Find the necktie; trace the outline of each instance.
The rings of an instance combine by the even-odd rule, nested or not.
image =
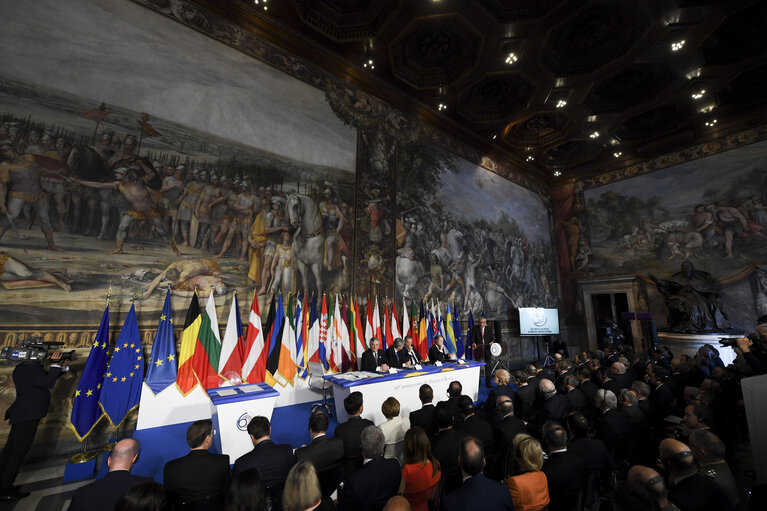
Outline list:
[[[481,332],[482,342],[484,345],[484,327],[482,327]]]

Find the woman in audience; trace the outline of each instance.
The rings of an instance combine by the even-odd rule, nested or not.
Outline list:
[[[151,481],[152,482],[142,483],[129,488],[124,492],[114,507],[116,511],[164,511],[169,508],[165,502],[163,486],[155,482]]]
[[[409,501],[413,511],[427,511],[429,507],[429,501],[433,500],[436,496],[441,475],[440,463],[432,456],[430,442],[423,428],[416,426],[406,432],[403,445],[404,465],[402,469],[402,478],[399,491]]]
[[[515,450],[515,460],[519,470],[517,474],[504,480],[511,494],[514,505],[515,511],[538,511],[546,508],[550,501],[548,491],[548,484],[546,476],[541,470],[543,463],[543,452],[539,442],[530,436],[520,438]],[[515,436],[515,442],[523,435]]]
[[[229,511],[263,511],[266,509],[265,504],[265,495],[262,480],[259,471],[255,468],[251,468],[238,473],[232,480],[229,486],[227,498],[227,504],[226,509]]]
[[[387,421],[379,425],[384,434],[385,440],[385,445],[384,456],[387,458],[395,458],[402,464],[402,444],[406,433],[410,428],[410,422],[408,418],[399,417],[400,409],[400,403],[395,397],[388,397],[382,405],[381,410]]]
[[[323,499],[319,481],[314,465],[309,460],[301,460],[293,466],[288,474],[285,484],[282,500],[282,511],[310,511],[316,509],[319,511],[325,509],[331,510],[335,508],[329,498]]]

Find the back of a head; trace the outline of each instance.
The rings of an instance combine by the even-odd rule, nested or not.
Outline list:
[[[576,373],[580,379],[584,380],[588,380],[590,379],[592,375],[592,371],[588,365],[581,365],[583,366],[579,366],[576,370]]]
[[[429,439],[425,432],[421,427],[413,426],[406,432],[403,443],[403,452],[404,464],[416,464],[428,462],[433,460],[431,453],[431,448]]]
[[[568,439],[566,431],[559,423],[552,421],[547,421],[542,428],[543,438],[549,452],[561,449],[566,448]]]
[[[322,496],[319,480],[314,465],[309,460],[300,460],[290,470],[286,478],[282,499],[282,507],[283,511],[303,511],[310,508],[315,505],[321,500]]]
[[[632,382],[632,390],[636,393],[639,398],[647,398],[650,394],[650,389],[648,384],[642,381],[637,381]]]
[[[445,402],[439,402],[435,407],[434,416],[434,420],[438,428],[442,429],[451,427],[453,423],[453,418],[451,414],[450,410],[448,406]]]
[[[448,396],[451,397],[457,397],[461,395],[462,390],[462,386],[460,382],[458,381],[453,381],[449,384],[448,391]]]
[[[665,501],[668,492],[666,487],[664,478],[654,469],[640,465],[634,465],[629,470],[627,477],[628,482],[641,486],[648,490],[656,502],[660,503]]]
[[[512,413],[513,413],[514,409],[512,400],[506,396],[502,396],[497,400],[496,405],[497,414],[501,417],[505,417]]]
[[[419,389],[419,398],[422,404],[432,403],[433,399],[433,391],[432,387],[427,384],[423,384]]]
[[[371,425],[363,429],[360,437],[361,449],[364,458],[371,459],[381,456],[383,453],[385,442],[385,438],[383,432],[379,427]]]
[[[613,509],[616,511],[661,511],[661,508],[649,490],[640,485],[624,481],[620,481],[616,488],[613,499]]]
[[[574,411],[567,415],[567,425],[572,437],[577,438],[582,438],[587,436],[589,423],[588,420],[582,412],[578,411]]]
[[[392,346],[396,349],[400,349],[403,345],[404,347],[404,340],[401,338],[396,338],[393,342]]]
[[[525,372],[527,377],[532,377],[536,375],[537,373],[537,369],[535,365],[531,364],[530,364],[525,367]]]
[[[263,482],[260,473],[257,468],[250,468],[240,472],[232,479],[227,492],[227,505],[226,509],[232,511],[260,511],[264,509],[264,502],[265,496]]]
[[[528,437],[521,439],[516,448],[516,457],[520,470],[524,472],[540,471],[543,464],[543,451],[539,442],[535,439],[528,436]]]
[[[673,474],[687,474],[697,470],[692,452],[686,444],[674,439],[666,438],[660,442],[659,448],[659,452],[661,459],[668,467]]]
[[[409,501],[404,497],[400,495],[395,495],[389,499],[383,509],[383,511],[411,511],[412,508]]]
[[[461,442],[459,453],[459,463],[463,472],[470,476],[474,476],[482,472],[484,468],[484,449],[481,441],[473,437],[466,437]]]
[[[525,371],[523,370],[518,370],[514,372],[514,376],[518,383],[523,384],[527,382],[527,375]]]
[[[133,464],[134,457],[138,454],[139,448],[139,442],[132,438],[127,438],[119,441],[115,444],[110,454],[110,459],[109,464],[110,470],[130,470]]]
[[[510,379],[510,375],[509,372],[504,369],[497,369],[495,372],[495,376],[499,381],[501,385],[505,385],[509,383]]]
[[[349,416],[356,415],[359,411],[363,404],[363,396],[361,392],[357,391],[351,393],[345,398],[343,402],[345,410]]]
[[[473,401],[471,397],[466,395],[461,395],[458,400],[458,407],[461,414],[465,416],[468,416],[475,413],[475,407]]]
[[[308,425],[309,430],[313,433],[322,433],[326,432],[329,426],[329,419],[326,413],[324,413],[321,409],[317,409],[310,414]]]
[[[189,448],[194,449],[200,447],[204,442],[207,437],[212,431],[212,420],[208,419],[195,421],[187,430],[186,437]]]
[[[571,374],[567,374],[564,378],[564,384],[567,386],[575,388],[579,386],[579,381],[577,377],[575,375]]]
[[[609,390],[603,389],[598,389],[597,394],[597,398],[601,401],[603,406],[607,409],[612,409],[617,408],[617,398],[613,392]]]
[[[621,401],[624,405],[633,406],[638,406],[638,399],[637,395],[634,391],[630,390],[622,389],[621,394]]]
[[[556,389],[554,385],[550,380],[546,379],[541,379],[539,382],[539,390],[545,397],[549,397],[556,393]]]
[[[705,456],[712,460],[723,460],[726,455],[726,447],[723,441],[715,434],[709,430],[701,429],[694,429],[689,436],[689,443],[691,448],[702,451]]]
[[[266,437],[270,435],[270,423],[269,419],[263,416],[255,416],[249,421],[247,428],[248,433],[256,440]]]
[[[388,419],[390,419],[398,416],[400,412],[400,403],[396,398],[389,396],[383,403],[381,407],[382,414]]]
[[[166,504],[163,486],[153,481],[135,485],[125,490],[115,505],[115,511],[160,511],[165,509]]]

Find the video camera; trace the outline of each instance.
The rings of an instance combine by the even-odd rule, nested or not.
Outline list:
[[[41,337],[35,336],[23,341],[15,347],[4,347],[0,352],[0,360],[7,361],[10,363],[18,363],[26,361],[42,361],[56,354],[55,361],[62,363],[73,360],[75,349],[68,352],[61,352],[55,351],[49,354],[49,351],[55,350],[63,345],[63,342],[45,342]]]

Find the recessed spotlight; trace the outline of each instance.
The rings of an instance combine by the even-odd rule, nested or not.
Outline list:
[[[614,152],[614,157],[617,158],[621,156],[622,154],[622,152],[618,151],[619,152]]]
[[[532,161],[534,160],[534,156],[530,155],[528,155],[526,159],[526,161]]]
[[[561,171],[558,170],[553,173],[554,177],[558,177],[561,176]]]
[[[708,121],[704,124],[708,127],[712,127],[717,123],[717,119],[713,119],[710,121]]]
[[[493,139],[491,140],[495,140],[497,138],[497,134],[493,134],[491,138]]]
[[[698,109],[698,113],[710,113],[717,106],[714,104],[708,104]]]
[[[601,134],[597,131],[596,131],[592,133],[588,136],[592,139],[595,139],[599,137],[600,135]]]
[[[556,104],[556,108],[562,108],[567,105],[567,101],[565,100],[559,99]]]
[[[701,90],[697,92],[692,94],[691,96],[694,100],[698,100],[702,98],[706,93],[706,91],[705,89],[701,89]]]
[[[505,60],[506,64],[510,64],[509,65],[513,64],[517,62],[518,58],[517,54],[513,52],[512,52],[510,53],[509,53]]]
[[[438,110],[441,111],[446,109],[448,107],[445,104],[441,103],[438,106]]]
[[[678,40],[680,41],[672,42],[671,45],[671,50],[674,52],[681,50],[684,46],[686,42],[685,40]]]

